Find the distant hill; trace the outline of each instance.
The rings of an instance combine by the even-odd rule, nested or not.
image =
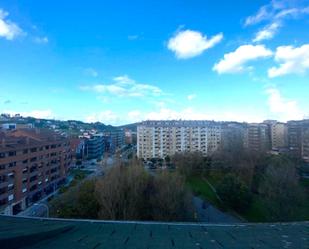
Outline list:
[[[132,131],[135,131],[136,133],[137,129],[137,125],[140,123],[131,123],[133,124],[128,124],[116,127],[119,128],[124,129],[128,129]]]

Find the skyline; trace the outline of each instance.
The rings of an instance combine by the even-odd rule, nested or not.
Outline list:
[[[80,0],[72,6],[68,3],[57,1],[50,3],[38,3],[33,1],[17,0],[5,1],[0,4],[0,49],[1,53],[0,68],[0,113],[18,113],[35,117],[65,120],[73,119],[89,122],[99,121],[106,124],[120,125],[148,119],[186,119],[223,120],[255,122],[271,119],[282,121],[302,119],[309,116],[308,105],[309,33],[304,31],[309,28],[309,1],[257,1],[247,6],[244,1],[206,1],[171,1],[167,3],[132,1],[130,5],[108,2],[94,1],[90,4]]]

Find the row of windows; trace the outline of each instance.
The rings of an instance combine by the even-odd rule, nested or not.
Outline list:
[[[21,152],[24,154],[33,153],[39,151],[43,151],[45,148],[45,150],[54,149],[58,147],[61,147],[62,144],[54,144],[52,145],[48,145],[40,147],[34,147],[29,149],[25,149]],[[11,151],[7,152],[1,152],[0,154],[0,158],[2,158],[16,156],[17,152],[15,151]],[[64,146],[67,145],[65,142]]]

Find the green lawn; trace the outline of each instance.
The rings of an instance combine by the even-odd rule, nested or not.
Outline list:
[[[191,177],[187,178],[187,184],[190,188],[196,195],[200,196],[204,199],[208,200],[209,201],[213,204],[217,206],[221,205],[220,204],[220,202],[217,198],[216,195],[211,188],[207,182],[200,177],[196,176]]]
[[[83,179],[88,175],[94,172],[88,170],[72,169],[70,172],[70,173],[74,178],[74,179],[78,180],[82,180]]]
[[[232,212],[226,207],[224,207],[223,203],[217,198],[215,193],[206,181],[200,176],[187,177],[186,182],[189,188],[197,195],[206,200],[207,200],[220,209],[224,210],[228,212]],[[251,205],[247,211],[241,215],[243,218],[249,222],[272,222],[271,215],[265,203],[262,198],[257,195],[253,195],[253,199]],[[294,220],[309,220],[309,202],[308,198],[303,205],[299,207],[297,213],[294,218]],[[209,176],[207,176],[207,179],[215,188],[219,182],[220,176],[216,174],[212,174]],[[301,182],[303,186],[308,186],[308,182],[306,178],[306,180]]]

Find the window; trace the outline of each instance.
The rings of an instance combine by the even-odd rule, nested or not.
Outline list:
[[[14,199],[14,195],[12,194],[8,196],[8,201],[12,201]]]
[[[9,157],[14,156],[16,156],[16,151],[11,151],[8,153]]]
[[[29,151],[33,152],[37,152],[37,148],[31,148],[31,150]]]
[[[13,167],[16,166],[16,162],[11,162],[13,163],[9,163],[9,167]]]
[[[5,153],[0,153],[0,158],[5,158]]]
[[[7,180],[7,176],[5,175],[0,175],[0,183],[8,181]]]
[[[8,187],[8,191],[10,191],[14,189],[14,184],[9,184]]]
[[[28,149],[24,149],[23,152],[23,154],[27,154],[28,153]]]

